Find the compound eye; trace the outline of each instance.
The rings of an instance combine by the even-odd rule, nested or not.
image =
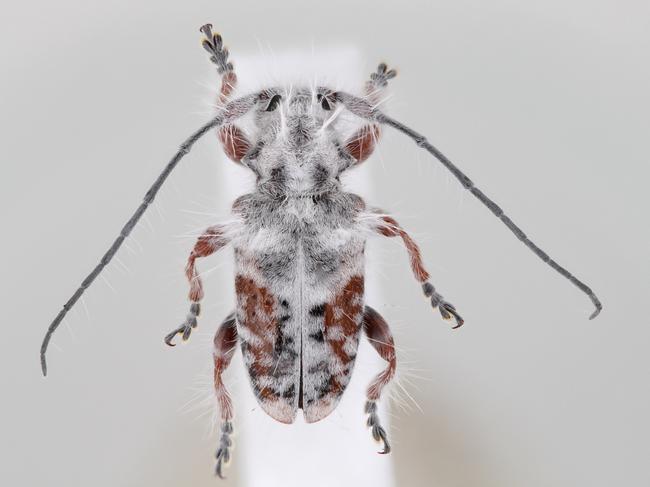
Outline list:
[[[331,105],[327,98],[321,94],[318,94],[317,97],[318,101],[320,102],[321,106],[324,110],[329,111],[332,109]]]
[[[323,97],[321,101],[321,105],[323,109],[328,111],[331,110],[331,106],[327,99],[328,98]]]
[[[282,98],[280,94],[275,94],[270,100],[265,110],[267,112],[271,112],[275,110],[278,106]]]

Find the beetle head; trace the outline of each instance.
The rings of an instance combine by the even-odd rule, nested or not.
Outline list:
[[[317,195],[339,187],[339,174],[366,157],[359,157],[358,151],[350,150],[350,141],[359,137],[349,137],[350,127],[340,116],[345,110],[335,91],[322,87],[316,88],[268,89],[260,92],[254,111],[255,126],[248,151],[241,162],[256,173],[260,190],[283,196],[289,195],[310,196]]]

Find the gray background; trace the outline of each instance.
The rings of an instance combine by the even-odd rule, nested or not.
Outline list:
[[[650,10],[647,1],[547,1],[325,2],[203,2],[40,1],[2,3],[0,34],[0,105],[2,245],[0,291],[2,298],[0,473],[3,485],[129,486],[216,485],[210,474],[215,437],[209,435],[209,340],[215,324],[229,311],[232,301],[228,252],[216,258],[207,289],[209,302],[200,333],[188,346],[169,351],[160,340],[185,313],[187,287],[181,272],[194,233],[227,207],[216,182],[221,156],[213,138],[201,142],[175,174],[119,258],[62,327],[50,355],[51,377],[41,379],[37,356],[42,334],[59,308],[104,251],[159,170],[185,136],[207,118],[205,75],[211,69],[198,42],[198,26],[209,20],[223,33],[232,53],[257,51],[259,41],[277,48],[335,44],[358,47],[371,65],[381,58],[400,68],[389,112],[424,133],[504,207],[545,250],[594,287],[606,306],[600,318],[589,323],[590,303],[581,293],[541,264],[435,162],[400,135],[387,133],[379,153],[362,169],[373,185],[373,202],[391,210],[419,241],[434,282],[465,315],[467,326],[453,333],[428,309],[410,275],[402,249],[390,242],[372,242],[369,271],[382,286],[381,310],[393,326],[400,351],[403,385],[413,399],[392,404],[394,484],[407,486],[649,486],[647,462],[650,432],[647,295],[649,290],[648,149]],[[227,485],[240,485],[247,459],[236,457]],[[351,445],[341,429],[341,449],[352,458],[362,446]],[[227,379],[239,388],[246,380],[231,373]],[[296,457],[274,468],[290,472]],[[322,470],[338,468],[323,455]],[[347,485],[348,472],[341,468],[339,485]]]

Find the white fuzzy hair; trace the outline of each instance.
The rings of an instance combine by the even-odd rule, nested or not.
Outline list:
[[[286,49],[276,52],[270,47],[260,45],[258,54],[242,51],[231,52],[230,58],[237,76],[237,84],[229,98],[232,99],[271,88],[285,89],[288,96],[296,88],[310,88],[314,90],[318,87],[328,88],[335,92],[341,91],[365,97],[364,89],[370,74],[377,67],[369,65],[361,50],[353,46],[344,46],[321,48]],[[331,119],[327,124],[336,119],[338,132],[344,137],[350,136],[366,122],[339,106],[333,113]],[[220,78],[215,69],[211,70],[210,91],[210,106],[215,108],[220,107],[219,101]],[[237,124],[247,135],[255,130],[252,114],[248,114],[238,120]]]

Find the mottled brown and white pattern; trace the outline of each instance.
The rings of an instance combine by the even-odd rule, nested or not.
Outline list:
[[[353,194],[341,193],[322,195],[318,199],[300,198],[269,199],[257,194],[246,195],[237,201],[235,211],[243,222],[243,231],[232,243],[235,249],[237,310],[240,344],[256,395],[262,407],[269,415],[282,422],[292,422],[298,408],[302,408],[307,422],[313,422],[323,418],[334,409],[349,380],[356,356],[363,311],[363,256],[365,232],[356,218],[362,208],[360,199]]]

